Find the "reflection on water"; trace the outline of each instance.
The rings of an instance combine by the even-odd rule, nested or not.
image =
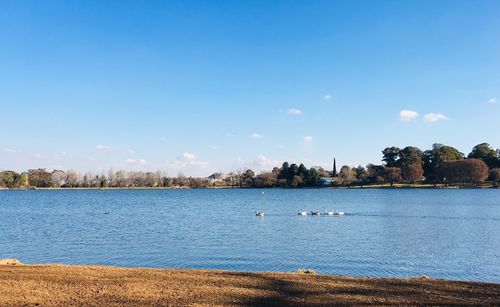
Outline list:
[[[500,282],[500,190],[488,190],[286,190],[222,190],[211,190],[31,191],[0,191],[0,258],[14,257],[28,263],[102,264],[122,266],[200,268],[246,271],[294,271],[300,268],[310,268],[328,274],[379,277],[402,277],[426,274],[438,278],[477,280]],[[324,209],[345,211],[346,216],[297,216],[298,209],[323,211]],[[255,217],[255,210],[265,211],[265,217]]]

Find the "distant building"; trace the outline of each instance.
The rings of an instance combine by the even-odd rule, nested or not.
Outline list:
[[[318,181],[319,184],[325,186],[330,186],[334,184],[335,180],[335,178],[333,177],[320,177]]]
[[[217,172],[207,177],[208,181],[211,183],[217,183],[224,182],[227,178],[229,176],[220,172]]]

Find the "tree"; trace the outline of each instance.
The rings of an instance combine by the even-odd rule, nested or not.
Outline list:
[[[261,187],[265,187],[267,188],[272,187],[276,185],[277,177],[277,173],[273,172],[265,172],[256,176],[255,180],[254,181],[256,186]]]
[[[488,176],[488,168],[486,164],[481,160],[477,159],[468,159],[464,160],[446,161],[440,165],[439,171],[444,178],[447,183],[471,183],[475,185],[486,180]]]
[[[401,150],[400,155],[400,166],[408,166],[414,164],[421,164],[422,162],[422,152],[419,148],[411,146],[408,146]]]
[[[500,182],[500,168],[494,168],[489,171],[489,175],[488,179],[491,181],[495,182],[495,185],[498,185]]]
[[[433,144],[432,150],[425,150],[422,156],[424,172],[424,176],[426,177],[426,181],[433,183],[442,182],[443,178],[439,175],[437,171],[440,166],[442,162],[447,161],[456,160],[460,160],[464,159],[464,154],[459,151],[455,148],[448,146],[440,144]]]
[[[315,169],[319,177],[329,177],[331,174],[322,167],[320,166],[313,166],[315,167],[311,167]]]
[[[405,180],[411,183],[419,182],[422,180],[423,174],[423,169],[421,165],[419,164],[410,164],[412,165],[404,166],[402,169],[403,174],[405,174]]]
[[[255,174],[251,169],[247,169],[243,174],[242,176],[242,180],[246,187],[247,186],[253,186]]]
[[[292,178],[290,185],[293,187],[297,187],[301,185],[302,183],[302,178],[300,176],[296,175],[295,174]]]
[[[23,174],[18,174],[17,172],[11,171],[4,171],[0,173],[0,187],[3,187],[11,189],[25,187],[25,184]]]
[[[108,186],[108,181],[105,175],[103,173],[101,176],[97,175],[96,177],[96,181],[98,182],[100,188],[103,188]]]
[[[31,169],[26,173],[28,173],[29,183],[30,186],[39,187],[50,187],[51,185],[51,173],[48,172],[44,169]]]
[[[362,188],[365,183],[366,185],[368,178],[368,173],[366,169],[363,166],[359,165],[355,170],[357,180],[361,187]]]
[[[398,161],[401,168],[401,174],[403,179],[409,182],[414,180],[413,176],[417,175],[419,174],[414,171],[419,172],[422,167],[422,151],[416,147],[408,146],[401,150],[400,155],[400,160]],[[414,173],[407,173],[412,171]]]
[[[308,180],[307,184],[311,186],[316,186],[318,185],[319,177],[320,177],[319,174],[315,168],[311,168],[310,167],[308,176]]]
[[[487,164],[489,168],[495,168],[497,165],[500,157],[497,153],[497,150],[491,148],[489,144],[487,143],[483,143],[476,145],[469,154],[468,158],[480,159],[481,160]]]
[[[66,184],[70,187],[78,187],[80,183],[80,178],[79,174],[75,171],[73,170],[68,170],[66,174]]]
[[[173,185],[173,179],[169,177],[163,177],[162,180],[162,186],[165,188],[174,186]]]
[[[367,172],[367,183],[373,183],[371,184],[378,183],[382,183],[385,181],[384,176],[384,166],[380,165],[368,164],[366,168]]]
[[[24,172],[20,174],[16,182],[16,186],[19,188],[28,188],[29,186],[29,181],[28,174],[25,172]]]
[[[66,183],[66,174],[64,171],[60,170],[54,170],[51,174],[51,182],[53,187],[57,187],[58,188],[62,186]]]
[[[388,147],[386,148],[382,151],[383,155],[382,161],[385,162],[385,166],[388,167],[395,167],[399,166],[398,162],[401,150],[397,147],[392,146],[394,147]]]
[[[290,167],[288,162],[284,162],[282,165],[281,169],[278,175],[278,179],[281,180],[286,180],[286,183],[289,184],[289,171]]]
[[[394,167],[387,167],[384,169],[383,176],[384,180],[390,183],[391,187],[392,187],[394,183],[402,181],[401,180],[401,172],[400,168]]]
[[[287,178],[289,178],[288,179],[290,183],[294,176],[298,175],[298,168],[297,164],[293,163],[292,165],[291,163],[289,170]]]
[[[349,187],[356,179],[356,174],[354,170],[348,166],[342,166],[338,176],[339,181],[342,185],[346,185]]]
[[[298,168],[297,175],[301,177],[302,181],[303,182],[307,182],[308,178],[308,169],[301,163]]]

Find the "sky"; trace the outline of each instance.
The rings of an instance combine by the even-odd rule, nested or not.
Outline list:
[[[56,1],[13,1],[0,1],[0,108],[2,124],[0,131],[0,168],[21,171],[31,168],[64,169],[99,172],[107,169],[161,170],[173,175],[206,176],[214,172],[251,168],[256,171],[267,170],[286,161],[330,168],[335,156],[338,165],[381,163],[381,149],[390,146],[416,146],[425,151],[437,142],[453,146],[467,154],[475,144],[485,142],[500,148],[500,1],[423,1],[238,1]]]

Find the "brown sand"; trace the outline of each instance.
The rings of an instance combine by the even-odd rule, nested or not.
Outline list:
[[[469,305],[500,305],[500,284],[438,280],[426,278],[402,279],[376,279],[343,277],[289,273],[245,273],[221,271],[159,269],[126,268],[94,266],[33,265],[0,265],[0,306],[18,305],[29,306],[58,306],[81,305],[91,306],[184,305],[297,305],[368,304],[387,305],[391,304],[416,305],[448,305],[452,304]]]

